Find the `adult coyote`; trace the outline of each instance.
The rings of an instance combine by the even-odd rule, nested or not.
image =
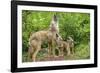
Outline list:
[[[31,53],[32,57],[32,60],[35,61],[36,61],[36,57],[38,52],[41,50],[41,46],[44,41],[47,41],[48,42],[48,46],[49,54],[48,55],[50,56],[52,52],[54,57],[55,54],[54,47],[55,42],[56,44],[56,39],[59,38],[59,32],[58,21],[58,17],[55,15],[54,15],[51,21],[50,26],[48,30],[44,30],[36,32],[32,34],[31,35],[29,39],[29,56]]]

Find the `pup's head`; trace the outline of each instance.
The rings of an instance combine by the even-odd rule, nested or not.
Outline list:
[[[56,36],[58,41],[62,41],[63,40],[61,36],[57,33]]]
[[[63,40],[61,36],[58,34],[56,34],[56,41],[57,45],[60,45],[62,40]]]
[[[67,40],[73,42],[74,42],[73,38],[69,36]]]

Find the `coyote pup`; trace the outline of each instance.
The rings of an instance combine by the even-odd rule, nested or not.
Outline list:
[[[67,52],[67,55],[70,55],[72,53],[73,55],[74,51],[74,40],[70,37],[68,37],[67,41],[59,40],[59,38],[57,42],[58,46],[60,55],[63,56],[64,52],[64,48]]]

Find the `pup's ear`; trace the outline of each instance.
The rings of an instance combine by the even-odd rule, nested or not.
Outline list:
[[[74,39],[70,36],[69,35],[68,40],[69,40],[73,42],[74,42]]]
[[[57,33],[56,34],[57,39],[61,41],[62,40],[63,40],[61,36]]]
[[[58,39],[59,36],[56,32],[56,36]]]

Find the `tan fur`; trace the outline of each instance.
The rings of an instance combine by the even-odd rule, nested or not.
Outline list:
[[[33,51],[32,59],[34,62],[37,54],[41,49],[41,46],[44,41],[48,41],[49,55],[50,55],[54,44],[56,39],[56,34],[48,30],[49,31],[39,31],[31,35],[33,36],[30,36],[29,43],[29,44]],[[54,52],[53,53],[54,55]]]
[[[60,51],[60,55],[63,56],[64,52],[64,48],[66,51],[68,56],[69,54],[70,56],[70,47],[69,43],[68,43],[64,41],[59,41],[59,45],[58,46]]]
[[[57,42],[59,43],[57,43],[60,51],[60,55],[62,55],[63,57],[64,51],[65,48],[67,52],[67,55],[73,54],[74,52],[74,43],[72,38],[70,36],[70,39],[69,37],[67,41],[58,40]]]
[[[67,42],[68,42],[70,46],[71,54],[74,54],[74,39],[73,41],[72,37],[68,37]]]
[[[48,50],[49,50],[48,54],[49,52],[48,56],[52,55],[51,54],[52,52],[54,57],[55,56],[54,45],[56,43],[57,35],[59,31],[58,26],[58,22],[56,21],[58,21],[56,16],[54,14],[54,18],[53,16],[49,29],[45,31],[46,30],[39,31],[31,34],[29,40],[29,46],[30,48],[28,49],[31,49],[32,52],[30,54],[30,50],[29,53],[29,55],[32,54],[32,60],[35,61],[36,61],[36,57],[38,52],[41,50],[41,46],[44,41],[47,41],[48,43]]]

